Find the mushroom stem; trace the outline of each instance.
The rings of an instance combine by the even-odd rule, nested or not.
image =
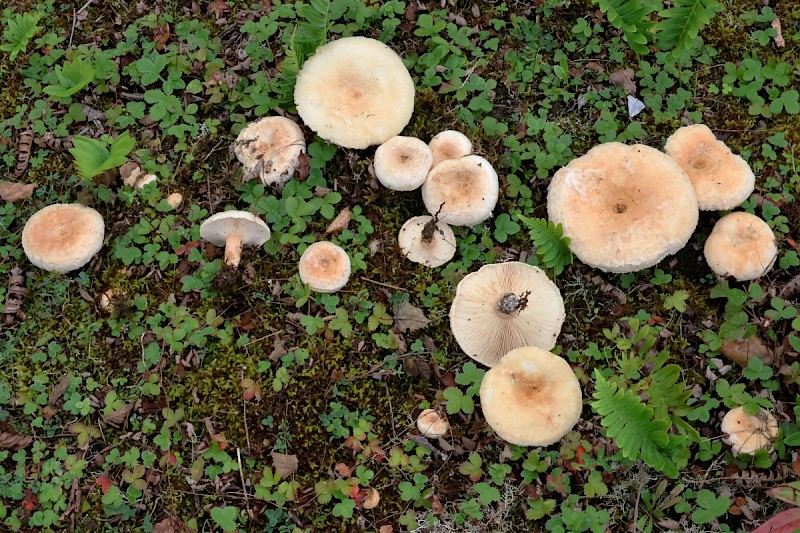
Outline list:
[[[502,296],[498,302],[496,307],[499,312],[506,314],[510,314],[516,311],[520,308],[522,299],[518,295],[511,293],[507,293]]]
[[[241,257],[241,252],[243,244],[241,235],[237,233],[231,233],[226,239],[224,258],[225,264],[235,269],[238,268]]]

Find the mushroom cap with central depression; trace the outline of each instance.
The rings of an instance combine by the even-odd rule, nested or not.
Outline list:
[[[347,285],[351,272],[351,261],[345,250],[332,242],[324,241],[312,243],[303,253],[299,262],[298,269],[301,281],[308,284],[311,289],[318,292],[329,293],[335,292]]]
[[[271,116],[262,118],[247,125],[239,134],[234,144],[234,153],[244,168],[245,180],[257,177],[266,185],[282,185],[294,175],[299,165],[300,155],[306,151],[305,139],[302,131],[296,123],[288,118],[280,116]]]
[[[100,213],[93,209],[79,204],[53,204],[43,208],[32,215],[23,228],[21,239],[24,252],[32,264],[45,270],[65,273],[82,267],[102,248],[104,236],[104,222]]]
[[[433,168],[422,186],[422,197],[427,210],[431,213],[439,213],[439,218],[449,225],[460,226],[473,226],[490,218],[499,196],[499,180],[496,172],[490,163],[482,157],[475,155],[469,155],[460,158],[443,161]]]

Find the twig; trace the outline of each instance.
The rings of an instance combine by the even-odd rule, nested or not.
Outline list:
[[[245,502],[248,509],[249,509],[249,495],[245,484],[245,480],[243,472],[240,451],[240,450],[237,446],[237,458],[239,469],[241,481],[244,493]]]
[[[248,428],[247,421],[246,405],[247,401],[244,397],[242,394],[243,410],[243,419],[246,438],[248,454],[251,449],[251,445],[249,437],[249,432]],[[241,370],[240,375],[240,383],[243,378],[243,370]],[[237,451],[238,454],[238,448]]]
[[[406,289],[393,285],[375,281],[360,275],[360,279],[367,282],[386,287],[401,291],[406,291]]]

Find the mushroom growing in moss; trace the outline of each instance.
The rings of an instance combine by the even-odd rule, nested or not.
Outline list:
[[[475,155],[469,155],[459,159],[445,160],[432,169],[422,186],[423,202],[430,213],[440,212],[442,220],[451,225],[458,226],[473,226],[490,218],[499,196],[499,182],[497,174],[491,164],[485,158]]]
[[[233,146],[234,153],[243,166],[245,180],[258,177],[265,185],[281,186],[293,176],[299,164],[300,154],[305,153],[306,147],[305,139],[301,129],[295,122],[288,118],[280,116],[271,116],[262,118],[247,125],[239,134]]]
[[[468,137],[459,131],[453,130],[445,130],[434,136],[428,144],[433,156],[432,167],[436,166],[443,161],[453,159],[458,159],[472,153],[472,143]]]
[[[455,236],[451,228],[436,217],[426,216],[420,216],[409,219],[401,228],[398,235],[398,244],[403,255],[410,261],[432,267],[438,267],[452,259],[456,251]]]
[[[751,454],[760,449],[769,449],[778,433],[778,423],[774,416],[762,409],[755,415],[746,414],[744,407],[740,406],[730,410],[723,418],[720,430],[724,433],[723,440],[732,447],[732,453],[736,455],[743,453]]]
[[[210,216],[200,227],[200,237],[216,246],[225,246],[224,254],[225,264],[235,270],[241,261],[241,251],[243,246],[261,246],[270,238],[270,230],[265,222],[252,213],[241,211],[226,211]]]
[[[326,241],[320,241],[312,244],[304,251],[300,259],[298,268],[301,281],[308,284],[311,289],[318,292],[329,293],[335,292],[347,285],[351,272],[351,262],[349,257],[343,249],[334,243]]]
[[[93,209],[79,204],[54,204],[45,207],[33,214],[26,223],[22,232],[21,239],[23,250],[32,264],[45,270],[65,273],[82,267],[102,248],[104,237],[104,222],[100,213]]]
[[[775,236],[768,224],[756,216],[745,212],[735,212],[722,217],[715,225],[704,246],[704,255],[709,266],[719,277],[732,276],[738,281],[746,281],[758,278],[765,274],[774,264],[778,252]]]
[[[373,166],[376,177],[384,187],[398,191],[409,191],[417,189],[424,183],[432,164],[433,158],[430,148],[422,141],[414,137],[394,136],[382,144],[376,149]]]

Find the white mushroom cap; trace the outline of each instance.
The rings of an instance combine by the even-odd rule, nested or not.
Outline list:
[[[485,419],[498,436],[510,443],[522,446],[547,446],[558,441],[571,430],[580,418],[582,407],[582,396],[579,382],[569,364],[563,359],[543,349],[535,347],[521,347],[511,351],[503,357],[498,365],[485,373],[480,388],[480,403]]]
[[[497,365],[510,350],[525,346],[535,346],[548,350],[554,347],[565,317],[565,310],[563,300],[557,287],[540,268],[519,262],[508,262],[484,266],[476,272],[470,273],[459,282],[450,310],[450,323],[453,334],[461,349],[470,357],[483,364],[491,367]]]
[[[433,157],[432,167],[437,166],[441,161],[452,159],[458,159],[472,153],[472,142],[468,137],[459,131],[451,130],[446,130],[439,133],[432,138],[428,145],[432,151]]]
[[[172,209],[177,209],[182,202],[183,198],[182,193],[175,192],[168,195],[166,199],[167,203],[169,204]]]
[[[296,123],[288,118],[280,116],[272,116],[263,118],[249,124],[241,131],[234,144],[234,153],[243,166],[245,180],[257,177],[266,185],[282,185],[293,176],[298,166],[300,155],[306,151],[305,139],[302,131]]]
[[[93,209],[79,204],[53,204],[43,208],[32,215],[23,228],[21,239],[24,252],[32,264],[45,270],[65,273],[82,267],[102,248],[104,236],[104,222],[100,213]]]
[[[446,435],[450,428],[448,421],[433,409],[425,409],[418,415],[416,422],[417,427],[421,434],[427,437],[436,438]]]
[[[714,272],[721,276],[732,276],[738,281],[752,280],[760,277],[768,271],[774,263],[778,252],[774,233],[767,223],[756,216],[745,212],[735,212],[722,217],[715,225],[704,246],[704,253],[707,263]]]
[[[700,210],[725,210],[735,208],[748,198],[754,189],[755,177],[747,162],[740,156],[733,153],[725,143],[718,140],[710,129],[702,124],[680,127],[667,139],[664,149],[667,154],[678,162],[690,178],[696,194]]]
[[[676,253],[688,242],[697,224],[699,214],[695,194],[688,176],[673,159],[656,149],[642,145],[630,146],[615,142],[609,142],[595,147],[556,172],[549,186],[547,204],[549,217],[552,221],[563,225],[564,235],[570,238],[570,248],[582,262],[605,271],[621,273],[637,271],[654,265],[668,255]]]
[[[497,174],[491,164],[485,158],[475,155],[469,155],[459,159],[445,160],[431,170],[422,186],[423,202],[430,213],[437,213],[441,207],[440,216],[448,224],[458,226],[473,226],[482,222],[490,217],[498,199],[499,193],[499,182]]]
[[[297,111],[307,126],[329,142],[345,147],[362,149],[372,145],[378,145],[399,134],[408,123],[412,115],[414,107],[414,86],[412,78],[400,58],[391,48],[377,40],[364,37],[345,37],[329,43],[317,49],[314,55],[305,62],[297,77],[294,95]]]
[[[410,191],[419,188],[425,180],[431,167],[433,156],[428,145],[419,139],[412,137],[394,136],[379,146],[376,150],[373,166],[377,179],[387,188],[398,191]]]
[[[260,246],[270,239],[270,231],[268,225],[254,214],[242,211],[225,211],[213,215],[203,222],[200,228],[200,237],[216,246],[225,246],[225,263],[232,268],[237,268],[241,258],[241,252],[242,246]]]
[[[329,293],[336,292],[345,286],[349,279],[351,272],[351,264],[349,256],[342,248],[332,242],[320,241],[312,244],[305,250],[300,259],[298,269],[301,280],[309,285],[311,289],[318,292]]]
[[[409,219],[401,228],[398,235],[398,244],[403,255],[411,261],[431,267],[438,267],[452,259],[456,251],[455,236],[451,228],[446,224],[440,221],[435,221],[433,216],[419,216]]]
[[[742,406],[729,410],[723,418],[721,426],[721,430],[724,435],[723,440],[732,446],[732,451],[735,456],[741,453],[753,454],[757,449],[769,449],[778,433],[778,423],[774,416],[763,409],[757,415],[748,415]]]

